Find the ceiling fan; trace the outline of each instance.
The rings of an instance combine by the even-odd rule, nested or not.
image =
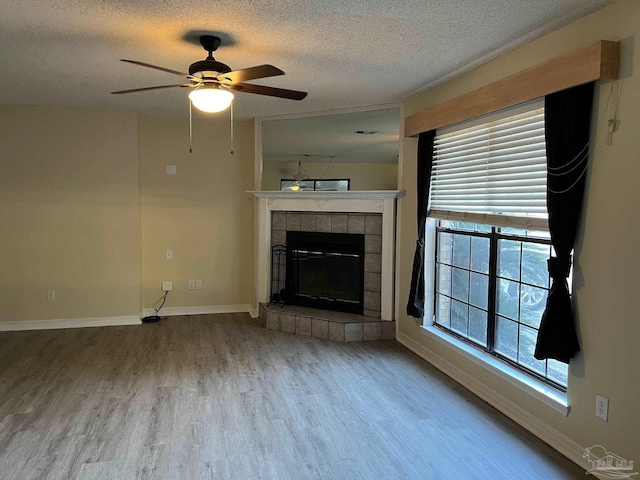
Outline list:
[[[297,174],[292,175],[295,180],[293,184],[285,188],[285,190],[293,191],[308,190],[314,190],[314,187],[305,183],[305,181],[309,178],[304,170],[300,161],[298,161]]]
[[[154,86],[110,92],[114,94],[125,94],[159,89],[179,87],[194,89],[190,92],[189,97],[194,106],[200,110],[211,113],[222,111],[229,107],[233,98],[232,91],[270,96],[294,100],[301,100],[308,96],[306,92],[264,86],[245,83],[247,81],[275,76],[284,75],[283,71],[271,65],[267,64],[233,71],[230,67],[223,63],[216,61],[212,54],[221,45],[221,38],[211,35],[201,35],[199,41],[209,56],[204,60],[195,62],[189,66],[188,73],[178,71],[133,60],[122,59],[121,61],[174,74],[188,79],[190,83]]]

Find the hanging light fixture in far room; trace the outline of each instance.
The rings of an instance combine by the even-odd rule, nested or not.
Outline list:
[[[289,188],[293,191],[298,191],[302,188],[304,188],[304,186],[302,182],[307,176],[306,174],[302,173],[303,171],[302,165],[300,161],[298,161],[298,169],[297,174],[294,174],[293,177],[295,181],[293,185]]]
[[[294,182],[290,187],[286,187],[287,190],[297,192],[301,190],[316,190],[316,182],[324,179],[335,158],[335,155],[329,155],[330,159],[324,172],[321,177],[312,180],[304,169],[300,160],[299,162],[298,160],[297,173],[292,175]],[[308,158],[313,157],[321,157],[324,155],[312,154],[304,154],[304,157]],[[305,180],[309,181],[305,184]],[[309,185],[310,182],[313,185]]]

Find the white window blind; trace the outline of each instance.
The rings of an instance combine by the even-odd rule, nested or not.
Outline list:
[[[547,180],[544,129],[544,102],[540,100],[439,130],[435,138],[430,200],[430,215],[440,218],[461,219],[483,223],[546,228],[547,209],[546,204]]]

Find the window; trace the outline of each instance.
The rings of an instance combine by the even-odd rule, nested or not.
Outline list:
[[[436,230],[436,261],[435,324],[444,329],[542,380],[565,388],[567,383],[567,365],[554,360],[538,361],[533,356],[540,320],[546,303],[550,282],[546,264],[552,248],[547,233],[461,222],[440,220]]]
[[[546,193],[546,158],[544,136],[544,112],[542,104],[534,103],[450,128],[438,130],[435,140],[429,215],[436,219],[435,240],[434,325],[560,389],[567,389],[567,365],[554,360],[540,361],[533,357],[538,330],[550,286],[547,264],[552,249],[547,230]]]
[[[294,186],[298,186],[298,190],[317,191],[348,191],[350,188],[350,179],[327,179],[323,180],[317,179],[307,179],[299,181],[287,179],[281,179],[281,191],[294,191]]]

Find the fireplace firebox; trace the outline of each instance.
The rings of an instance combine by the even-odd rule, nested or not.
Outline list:
[[[364,251],[365,235],[359,234],[327,233],[288,231],[286,235],[286,294],[288,303],[297,305],[362,314],[364,299]]]

